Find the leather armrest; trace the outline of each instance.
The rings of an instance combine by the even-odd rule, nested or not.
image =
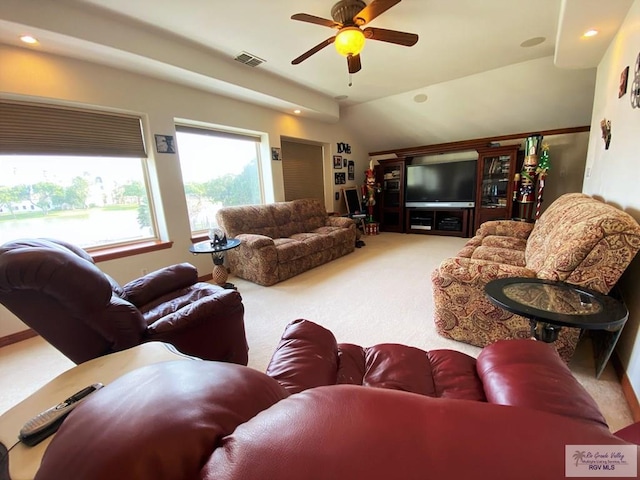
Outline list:
[[[37,475],[37,479],[91,479],[95,480],[130,479],[141,480],[214,478],[202,475],[203,464],[225,437],[260,412],[288,396],[276,382],[260,372],[241,366],[217,362],[167,361],[135,370],[111,382],[76,408],[64,422],[47,448]]]
[[[181,308],[170,313],[156,320],[148,326],[147,331],[148,335],[154,340],[158,340],[157,335],[170,334],[175,334],[181,330],[188,330],[200,323],[207,323],[211,322],[216,318],[223,318],[230,315],[232,311],[241,305],[240,294],[235,290],[220,289],[219,291],[198,298],[195,295],[192,300]]]
[[[140,307],[168,293],[190,286],[197,282],[197,269],[192,265],[188,263],[182,263],[160,269],[130,282],[124,285],[123,289],[125,293],[126,299],[138,307]]]
[[[608,426],[594,400],[576,379],[556,351],[552,344],[526,339],[519,340],[502,340],[485,347],[478,356],[476,366],[480,378],[488,401],[497,404],[524,407],[595,422]]]

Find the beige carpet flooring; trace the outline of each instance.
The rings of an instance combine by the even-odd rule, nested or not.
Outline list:
[[[453,237],[383,233],[376,236],[363,237],[367,245],[351,254],[271,287],[262,287],[238,278],[230,277],[243,296],[247,336],[250,347],[249,367],[264,371],[286,325],[299,317],[311,320],[331,330],[339,341],[368,346],[380,343],[402,343],[424,349],[449,348],[477,356],[479,348],[442,338],[435,332],[430,274],[443,258],[454,255],[467,240]],[[0,349],[0,414],[73,364],[39,337]],[[632,417],[613,368],[609,365],[599,380],[595,379],[595,371],[590,344],[587,340],[581,343],[570,366],[573,373],[596,400],[613,431],[632,423]]]

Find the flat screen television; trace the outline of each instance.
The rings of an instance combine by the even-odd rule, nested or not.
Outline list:
[[[406,207],[441,208],[471,208],[475,206],[476,167],[477,160],[465,160],[439,163],[407,165],[406,194]]]

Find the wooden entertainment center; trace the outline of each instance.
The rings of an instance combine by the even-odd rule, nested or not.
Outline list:
[[[377,212],[381,230],[385,231],[470,237],[480,224],[489,220],[512,218],[514,179],[517,167],[519,145],[477,148],[477,167],[475,193],[475,207],[451,207],[447,206],[409,207],[405,206],[406,167],[412,164],[413,158],[391,159],[379,160],[379,165],[375,166],[376,180],[382,189],[378,198]]]
[[[533,132],[411,148],[369,153],[372,157],[394,154],[395,158],[380,159],[375,167],[376,181],[382,190],[377,197],[376,215],[382,231],[471,237],[481,224],[490,220],[507,219],[514,218],[514,191],[517,187],[514,176],[521,171],[524,154],[520,149],[521,140],[537,132]],[[477,155],[476,190],[474,206],[469,208],[433,207],[406,207],[405,202],[406,180],[407,166],[421,162],[419,157],[427,157],[456,152],[468,152]],[[589,126],[543,131],[538,133],[544,136],[589,131]],[[501,145],[497,142],[511,143],[507,145]]]

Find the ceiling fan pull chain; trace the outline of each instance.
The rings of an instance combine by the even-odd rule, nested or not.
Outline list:
[[[351,87],[352,85],[352,75],[353,74],[349,73],[349,79],[348,86]]]

